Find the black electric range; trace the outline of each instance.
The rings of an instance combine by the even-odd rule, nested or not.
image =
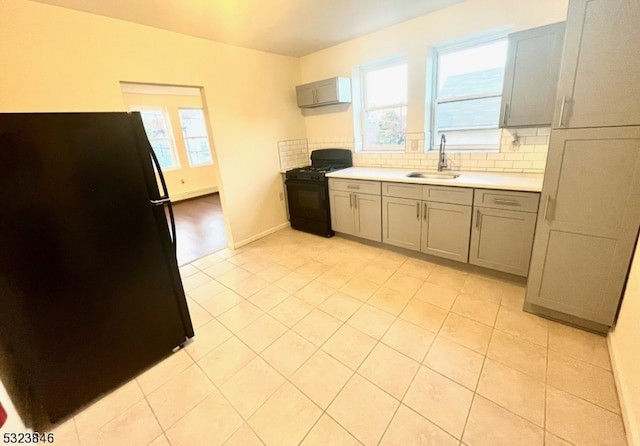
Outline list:
[[[290,170],[285,173],[288,202],[291,226],[295,229],[327,237],[333,236],[334,232],[331,228],[331,219],[330,212],[327,173],[352,166],[352,152],[347,149],[332,149],[321,149],[313,151],[311,155],[311,165]]]

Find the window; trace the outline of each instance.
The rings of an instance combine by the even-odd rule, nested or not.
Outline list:
[[[198,108],[179,108],[180,123],[188,157],[190,166],[208,165],[212,163],[212,158],[206,128],[203,110]]]
[[[179,167],[175,155],[173,139],[165,110],[160,109],[139,109],[142,119],[147,136],[162,169],[174,169]]]
[[[397,60],[383,64],[378,64],[362,68],[360,75],[362,90],[362,107],[360,116],[364,150],[404,150],[406,127],[407,97],[407,62]]]
[[[434,95],[432,115],[433,131],[432,147],[439,145],[442,133],[446,135],[447,147],[463,149],[499,150],[501,130],[498,128],[507,44],[506,37],[478,43],[435,48],[434,81],[433,89]]]

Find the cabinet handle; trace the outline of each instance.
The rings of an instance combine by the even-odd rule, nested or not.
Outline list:
[[[423,220],[426,221],[427,219],[427,202],[424,202],[424,211]]]
[[[357,211],[358,207],[358,196],[354,194],[354,207]]]
[[[548,218],[548,213],[550,202],[550,195],[547,195],[545,203],[544,213],[543,216],[543,220],[547,221],[551,221]]]
[[[566,96],[562,96],[561,101],[561,105],[558,123],[558,128],[561,128],[563,125],[563,119],[565,108],[566,100]]]
[[[492,201],[496,204],[506,205],[513,206],[520,206],[520,203],[516,200],[506,199],[502,199],[496,198]]]
[[[476,224],[475,226],[479,231],[480,227],[480,222],[481,216],[480,209],[476,209]]]
[[[503,123],[503,127],[505,127],[507,123],[507,116],[509,104],[507,103],[506,103],[504,108]]]
[[[417,205],[416,208],[416,217],[419,221],[420,217],[420,202],[417,202],[416,205]]]
[[[349,189],[353,189],[358,190],[360,189],[359,185],[347,185],[348,190]]]
[[[352,210],[353,206],[353,194],[350,193],[349,195],[350,201],[350,207]]]

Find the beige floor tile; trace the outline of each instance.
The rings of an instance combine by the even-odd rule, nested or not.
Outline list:
[[[220,293],[228,289],[226,287],[215,280],[209,280],[204,284],[196,288],[188,293],[189,297],[195,301],[199,303]]]
[[[331,268],[327,265],[320,262],[314,260],[310,260],[305,263],[301,266],[296,269],[296,273],[297,272],[304,275],[314,279],[322,274]]]
[[[305,286],[294,294],[297,297],[310,304],[311,305],[316,306],[320,304],[336,291],[332,288],[326,285],[324,285],[316,281],[313,281]]]
[[[218,317],[217,320],[227,327],[231,332],[236,333],[254,321],[264,313],[261,309],[254,305],[250,302],[245,300],[241,302]]]
[[[448,267],[440,265],[437,265],[433,270],[427,279],[427,282],[434,283],[457,291],[461,290],[467,278],[468,273]]]
[[[495,324],[495,328],[502,331],[545,347],[547,347],[547,343],[549,327],[548,321],[542,318],[525,312],[521,310],[514,310],[507,307],[501,306]]]
[[[428,282],[425,282],[414,296],[415,298],[446,310],[450,310],[458,294],[458,291],[443,286]]]
[[[356,275],[369,264],[369,262],[355,257],[349,257],[341,259],[338,263],[335,264],[334,268],[345,272],[352,275]]]
[[[237,333],[238,337],[253,350],[258,354],[274,342],[289,329],[281,323],[267,314],[264,314]]]
[[[414,276],[398,272],[395,272],[384,284],[384,286],[404,294],[411,295],[411,296],[424,284],[424,280],[414,277]]]
[[[271,283],[255,275],[252,275],[247,278],[242,280],[235,284],[230,285],[230,288],[240,295],[246,298],[251,296],[266,287]]]
[[[54,441],[58,444],[69,446],[80,446],[80,442],[76,427],[74,418],[71,418],[63,423],[56,425],[49,429],[49,433],[50,432],[54,434]],[[5,433],[6,428],[2,431],[0,433]]]
[[[258,437],[247,423],[244,423],[229,439],[228,441],[224,443],[224,446],[263,446],[264,444]]]
[[[375,339],[348,325],[343,325],[321,348],[326,352],[353,370],[357,369],[369,353],[377,343]]]
[[[311,278],[302,274],[293,271],[275,282],[274,283],[275,285],[291,293],[295,293],[313,280]]]
[[[192,262],[190,264],[201,270],[205,269],[220,262],[225,259],[221,257],[214,253],[200,258]]]
[[[245,251],[226,259],[230,262],[238,266],[243,266],[248,263],[258,260],[258,256],[248,251]]]
[[[144,394],[148,395],[163,384],[177,375],[194,363],[193,359],[183,350],[179,350],[151,368],[138,376],[136,379]]]
[[[353,371],[348,368],[322,350],[318,350],[291,376],[290,381],[319,406],[325,410],[331,402],[342,388],[349,378],[353,375]]]
[[[184,279],[198,272],[200,272],[200,270],[192,264],[185,264],[187,265],[180,266],[179,269],[179,273],[181,277],[181,279]]]
[[[186,300],[188,307],[189,315],[194,329],[197,329],[209,321],[213,319],[212,315],[203,308],[193,300],[187,297]]]
[[[436,265],[433,263],[419,259],[407,258],[406,260],[397,270],[398,273],[406,274],[417,278],[421,280],[426,280]]]
[[[300,446],[358,446],[362,444],[357,440],[334,420],[324,413],[302,442]]]
[[[245,420],[247,419],[280,387],[285,380],[281,375],[261,358],[257,356],[228,380],[219,389]]]
[[[256,273],[256,275],[272,283],[274,283],[286,276],[288,274],[292,272],[292,270],[288,268],[278,264],[273,264]]]
[[[233,336],[227,340],[201,358],[198,362],[199,365],[216,386],[220,386],[235,373],[254,358],[256,354],[236,337]]]
[[[298,445],[323,413],[313,402],[291,384],[286,381],[249,420],[250,425],[264,443],[268,446],[288,446]]]
[[[301,255],[294,254],[290,254],[282,257],[278,260],[278,263],[288,268],[295,270],[303,265],[307,262],[307,258]]]
[[[167,438],[163,433],[147,446],[171,446]]]
[[[209,297],[201,301],[200,304],[206,311],[215,317],[221,316],[220,315],[241,302],[245,299],[230,289],[226,289],[213,297]]]
[[[401,445],[424,446],[457,446],[459,441],[403,404],[401,404],[383,437],[380,446],[397,446]]]
[[[288,327],[292,327],[306,315],[312,311],[314,307],[311,305],[293,296],[289,296],[269,311],[270,315]]]
[[[392,275],[398,269],[399,265],[384,265],[379,262],[369,264],[358,273],[358,276],[363,279],[374,282],[380,285],[384,284]]]
[[[144,396],[142,391],[134,379],[99,400],[78,414],[74,419],[77,432],[80,440],[85,441],[89,438],[101,427],[143,399]]]
[[[290,293],[274,285],[269,285],[248,298],[249,301],[264,311],[268,311],[280,303],[285,299],[290,296]]]
[[[551,433],[547,432],[545,432],[545,446],[573,446],[572,444]]]
[[[524,285],[520,285],[505,283],[504,290],[502,298],[501,305],[517,310],[522,310],[525,298],[526,288]]]
[[[401,400],[414,377],[419,367],[419,363],[381,343],[378,343],[371,352],[358,369],[358,373],[366,378],[390,394],[397,399]]]
[[[338,289],[345,285],[352,278],[352,274],[346,272],[336,268],[332,268],[319,275],[315,280],[315,281],[326,286],[330,287],[334,289]]]
[[[477,393],[497,404],[539,426],[544,426],[545,404],[545,384],[521,372],[488,359],[484,362],[477,389]]]
[[[181,373],[164,384],[146,397],[159,422],[163,429],[167,429],[215,390],[214,386],[209,379],[198,366],[194,364]]]
[[[419,370],[406,395],[403,400],[405,404],[458,439],[461,438],[466,419],[471,405],[473,393],[464,387],[422,365]]]
[[[489,326],[472,320],[454,313],[449,313],[440,330],[439,335],[473,350],[479,353],[485,354],[490,343],[492,328]]]
[[[222,284],[230,288],[251,277],[252,274],[240,267],[233,266],[234,268],[216,277],[216,280]]]
[[[461,290],[462,293],[475,296],[476,297],[496,305],[500,305],[504,292],[505,286],[505,282],[473,274],[469,274],[467,277]]]
[[[499,305],[491,303],[483,298],[479,298],[475,296],[461,292],[459,293],[451,310],[453,312],[471,319],[482,323],[486,325],[493,326],[495,322],[498,313]]]
[[[337,292],[320,304],[318,308],[327,313],[344,322],[363,305],[362,301],[340,292]]]
[[[435,338],[435,334],[413,324],[405,321],[401,319],[397,319],[386,332],[381,341],[411,358],[419,362],[423,360],[432,343]]]
[[[99,429],[96,433],[91,435],[90,439],[84,440],[82,444],[89,444],[97,446],[130,445],[147,445],[162,433],[161,429],[146,401],[142,400],[110,421]]]
[[[356,374],[347,383],[327,410],[328,414],[365,445],[377,445],[398,406],[399,402],[363,378]]]
[[[342,324],[342,322],[326,313],[317,309],[314,309],[292,328],[296,332],[315,345],[318,346],[322,345]]]
[[[376,339],[380,339],[384,334],[391,324],[395,321],[396,317],[373,306],[366,304],[356,311],[347,322],[347,324]]]
[[[288,331],[276,341],[260,354],[268,363],[286,377],[290,376],[316,351],[317,347],[293,331]]]
[[[256,257],[256,258],[250,261],[243,264],[242,268],[248,271],[253,274],[257,274],[258,272],[262,271],[268,267],[273,265],[274,263],[268,259],[260,257]]]
[[[165,432],[172,446],[208,446],[221,445],[241,426],[243,422],[240,416],[226,400],[218,390],[212,393],[168,430]]]
[[[498,330],[494,330],[487,353],[487,357],[499,362],[541,381],[545,381],[546,377],[547,363],[547,349],[539,345]]]
[[[225,260],[226,261],[219,262],[202,270],[206,275],[210,277],[215,279],[236,268],[236,265]]]
[[[463,437],[463,444],[471,446],[544,446],[544,433],[541,428],[476,394]]]
[[[467,348],[441,337],[437,337],[430,349],[424,361],[424,365],[434,370],[473,391],[475,390],[484,360],[484,356]]]
[[[201,286],[211,281],[212,279],[211,277],[203,272],[197,272],[187,277],[182,279],[182,282],[185,293],[190,294],[196,289]]]
[[[402,312],[406,305],[411,299],[411,295],[397,291],[385,286],[379,288],[366,303],[393,315],[398,316]]]
[[[404,320],[408,321],[425,329],[432,332],[437,332],[440,328],[445,320],[447,312],[441,308],[422,301],[414,297],[407,305],[399,317]]]
[[[621,413],[614,378],[612,372],[571,357],[550,351],[548,365],[548,378],[547,383],[557,388],[614,412]]]
[[[582,330],[553,322],[549,322],[549,349],[565,354],[592,364],[611,371],[611,367],[606,337],[587,332]]]
[[[546,429],[559,437],[577,445],[626,446],[625,430],[620,415],[611,412],[553,387],[547,386],[547,410]]]
[[[381,286],[377,282],[360,277],[355,277],[350,280],[342,287],[340,289],[341,292],[357,299],[361,301],[365,301],[374,294],[374,292]]]
[[[197,361],[218,346],[231,337],[232,333],[218,321],[214,319],[201,327],[195,332],[195,336],[186,344],[184,348],[185,350],[193,360]]]

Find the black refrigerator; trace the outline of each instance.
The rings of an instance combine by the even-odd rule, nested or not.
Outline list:
[[[124,383],[163,358],[194,335],[176,259],[174,222],[164,179],[145,132],[139,113],[99,112],[95,113],[0,113],[0,376],[26,425],[40,431],[68,417],[101,395]]]

